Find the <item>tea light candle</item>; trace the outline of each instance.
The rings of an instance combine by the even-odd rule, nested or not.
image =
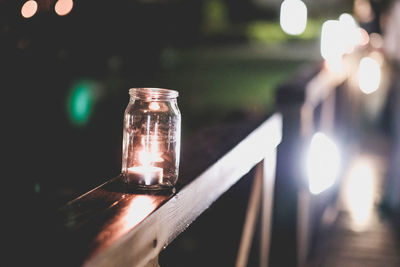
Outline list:
[[[149,166],[137,166],[128,168],[128,179],[131,180],[135,180],[138,184],[152,185],[160,183],[162,183],[163,177],[163,170],[162,168],[148,165]]]

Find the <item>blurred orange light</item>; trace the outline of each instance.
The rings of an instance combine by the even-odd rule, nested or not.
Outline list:
[[[59,16],[63,16],[69,14],[73,7],[73,1],[71,0],[58,0],[56,4],[55,5],[55,11]]]
[[[377,33],[371,33],[370,38],[371,46],[377,49],[381,49],[383,46],[383,39],[381,35]]]
[[[367,31],[365,29],[361,28],[357,29],[360,31],[360,38],[361,36],[359,44],[361,46],[367,45],[369,43],[370,39],[370,38]]]
[[[374,19],[374,15],[370,2],[367,0],[355,0],[354,3],[354,12],[356,16],[360,22],[365,23],[372,21]]]
[[[29,18],[35,15],[36,11],[37,13],[38,6],[37,2],[33,0],[28,0],[30,1],[25,2],[21,9],[21,15],[25,18]]]

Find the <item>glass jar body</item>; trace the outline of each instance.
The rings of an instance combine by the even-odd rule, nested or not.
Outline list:
[[[180,151],[181,117],[177,102],[177,92],[172,90],[153,88],[135,88],[130,90],[130,100],[124,114],[123,145],[122,166],[122,172],[127,183],[143,189],[152,189],[157,190],[162,189],[173,188],[177,181],[179,169]]]

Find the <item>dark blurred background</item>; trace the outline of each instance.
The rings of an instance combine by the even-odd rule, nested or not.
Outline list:
[[[57,0],[37,0],[37,10],[32,17],[24,18],[21,12],[25,1],[2,1],[0,3],[0,59],[1,72],[0,87],[3,92],[3,115],[7,123],[6,131],[7,163],[13,180],[24,193],[24,197],[52,198],[54,204],[60,204],[118,174],[120,169],[122,136],[122,116],[129,99],[128,90],[133,87],[163,87],[180,91],[179,106],[183,115],[183,137],[207,124],[250,114],[261,114],[273,109],[274,88],[301,65],[307,62],[319,60],[319,55],[315,51],[323,16],[328,12],[335,16],[350,6],[346,1],[326,1],[323,9],[320,3],[310,7],[310,16],[306,33],[299,37],[290,37],[281,30],[279,24],[279,1],[224,1],[220,0],[168,1],[74,1],[72,10],[61,17],[55,10]]]

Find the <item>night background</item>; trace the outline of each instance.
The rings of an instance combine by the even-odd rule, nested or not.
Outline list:
[[[59,207],[120,173],[121,167],[123,114],[129,100],[128,89],[136,87],[155,87],[179,90],[178,104],[182,115],[182,141],[205,127],[267,115],[276,109],[276,88],[304,67],[320,64],[322,60],[319,44],[322,24],[326,19],[337,19],[340,13],[353,13],[353,1],[338,0],[304,1],[308,8],[307,28],[303,34],[295,36],[285,34],[279,24],[279,12],[281,1],[273,0],[226,1],[220,0],[147,0],[111,1],[75,0],[71,11],[59,16],[55,10],[56,0],[37,0],[38,9],[32,17],[24,18],[20,12],[26,1],[0,1],[0,86],[2,93],[2,104],[4,155],[3,189],[6,209],[3,215],[4,229],[14,264],[26,252],[32,260],[40,260],[44,252],[34,246],[45,238],[48,225],[42,222],[55,213]],[[185,262],[168,265],[179,252],[198,259],[197,266],[233,266],[251,181],[246,178],[238,184],[218,203],[194,224],[192,232],[188,231],[186,238],[177,239],[170,255],[161,257],[160,266],[187,266]],[[212,239],[215,247],[226,245],[226,252],[219,251],[228,262],[216,260],[213,265],[203,259],[204,255],[219,257],[203,251]],[[230,227],[236,234],[221,232],[204,237],[201,229],[223,228],[233,222]],[[380,32],[378,12],[375,20],[359,24],[369,32]],[[390,1],[370,1],[378,11],[385,10]],[[257,265],[254,249],[249,265]],[[221,210],[227,211],[226,219],[218,217]]]

